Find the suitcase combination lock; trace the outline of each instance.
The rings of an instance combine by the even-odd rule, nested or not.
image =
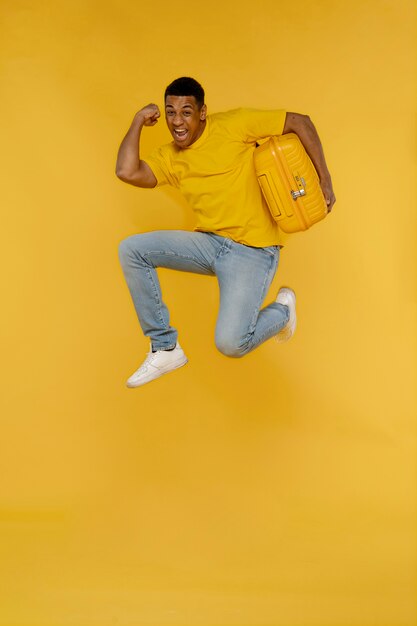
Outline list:
[[[306,184],[305,179],[297,175],[294,177],[298,187],[298,191],[291,190],[291,194],[293,199],[296,200],[300,197],[306,195]]]

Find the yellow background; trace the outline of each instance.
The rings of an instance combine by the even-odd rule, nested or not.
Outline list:
[[[416,624],[416,415],[415,148],[415,13],[413,0],[272,0],[202,3],[16,0],[1,7],[1,34],[2,358],[2,429],[0,446],[1,626],[410,626]],[[133,233],[160,228],[192,228],[192,213],[174,191],[134,189],[118,181],[113,172],[118,147],[136,111],[152,100],[161,105],[165,84],[181,75],[194,75],[205,86],[209,111],[244,105],[308,113],[320,132],[338,200],[331,216],[307,233],[290,237],[268,298],[273,298],[281,284],[290,284],[298,294],[299,327],[293,340],[282,347],[271,341],[241,360],[228,359],[215,351],[213,336],[218,297],[216,279],[161,270],[163,292],[190,363],[185,368],[138,390],[125,389],[125,379],[138,367],[149,346],[141,334],[117,258],[118,241]],[[144,153],[170,137],[163,121],[143,135]]]

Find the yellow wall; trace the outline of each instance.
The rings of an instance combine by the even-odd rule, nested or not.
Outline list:
[[[269,0],[202,3],[16,0],[1,7],[2,279],[2,432],[0,444],[1,626],[415,626],[416,402],[414,392],[416,365],[414,46],[415,14],[413,0]],[[211,112],[243,105],[308,113],[319,129],[338,199],[332,215],[310,232],[290,238],[269,296],[282,284],[292,285],[298,294],[299,327],[293,340],[282,347],[271,341],[241,360],[228,359],[214,350],[213,335],[218,296],[215,278],[161,271],[164,293],[190,362],[187,367],[141,389],[127,390],[123,384],[147,352],[118,262],[117,242],[132,233],[159,228],[192,228],[192,214],[174,192],[141,190],[122,184],[114,175],[115,152],[137,109],[153,100],[161,105],[164,85],[183,73],[196,76],[205,86]],[[144,151],[170,138],[162,122],[144,135]]]

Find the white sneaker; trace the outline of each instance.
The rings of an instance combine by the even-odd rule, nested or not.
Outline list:
[[[145,384],[171,371],[181,367],[186,364],[188,360],[178,342],[172,351],[162,350],[158,350],[154,352],[150,351],[142,365],[139,368],[127,381],[127,387],[134,388]]]
[[[294,292],[291,288],[283,287],[279,291],[276,300],[279,303],[288,306],[290,312],[290,316],[288,321],[286,325],[282,328],[276,336],[276,340],[281,343],[287,341],[291,338],[295,331],[296,327],[296,312],[295,308],[296,302],[296,297]]]

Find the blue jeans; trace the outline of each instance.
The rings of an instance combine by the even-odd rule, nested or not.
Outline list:
[[[175,348],[178,332],[170,324],[168,310],[162,299],[160,285],[155,268],[161,267],[207,275],[217,275],[220,292],[220,305],[215,334],[216,347],[224,354],[231,357],[241,357],[277,333],[289,320],[289,311],[287,306],[274,302],[261,309],[264,300],[277,268],[279,256],[279,246],[256,248],[237,243],[230,239],[211,233],[166,230],[134,235],[123,240],[119,247],[119,257],[141,327],[145,335],[150,338],[153,351]],[[194,305],[190,297],[190,306]]]

